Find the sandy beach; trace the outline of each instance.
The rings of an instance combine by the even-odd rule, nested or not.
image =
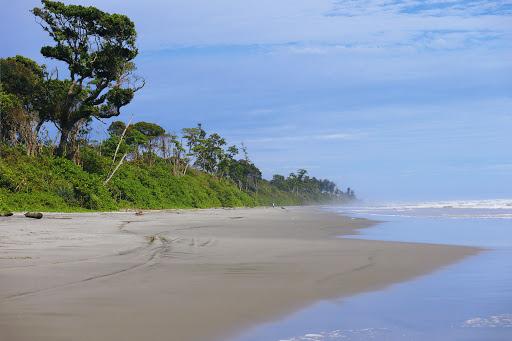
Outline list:
[[[198,341],[225,340],[248,327],[277,318],[319,300],[342,297],[379,288],[424,274],[478,252],[476,248],[436,245],[370,241],[336,238],[374,224],[370,221],[345,217],[311,208],[258,208],[242,209],[181,210],[160,212],[147,212],[140,217],[133,213],[47,214],[40,221],[17,216],[0,218],[0,340],[163,340]]]

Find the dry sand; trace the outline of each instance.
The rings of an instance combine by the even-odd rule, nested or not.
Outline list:
[[[423,274],[477,252],[474,248],[342,239],[335,235],[354,233],[354,229],[372,225],[370,221],[343,217],[309,208],[260,208],[256,209],[224,209],[151,212],[138,217],[134,213],[48,214],[41,220],[33,220],[19,216],[0,218],[0,341],[119,340],[159,340],[196,341],[225,340],[240,331],[257,323],[268,321],[322,299],[336,298],[379,288]]]

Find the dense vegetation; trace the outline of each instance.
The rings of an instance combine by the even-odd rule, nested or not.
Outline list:
[[[353,199],[354,193],[349,189],[344,193],[331,181],[308,176],[307,171],[302,169],[288,176],[276,175],[269,181],[262,178],[262,173],[250,159],[244,146],[228,145],[226,140],[217,133],[208,133],[200,124],[195,127],[182,129],[181,135],[171,134],[156,123],[113,121],[108,128],[109,137],[102,141],[90,141],[90,131],[94,119],[103,120],[120,115],[120,109],[131,101],[135,93],[143,87],[145,81],[134,73],[136,69],[133,60],[138,52],[135,46],[136,33],[133,22],[124,15],[105,13],[93,7],[66,5],[58,2],[43,0],[42,7],[32,10],[42,27],[55,42],[55,46],[46,46],[41,49],[43,56],[64,62],[67,66],[68,78],[60,78],[57,69],[51,72],[31,59],[21,56],[0,59],[0,210],[114,210],[122,208],[174,208],[300,204]],[[59,132],[56,136],[49,136],[48,124],[55,126]]]

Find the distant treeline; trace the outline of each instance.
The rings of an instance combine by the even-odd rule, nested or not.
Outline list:
[[[39,23],[55,42],[54,46],[44,46],[41,50],[43,56],[61,61],[67,65],[68,74],[63,78],[56,69],[52,71],[30,59],[19,55],[0,59],[0,206],[18,209],[35,207],[53,209],[72,208],[101,209],[114,209],[122,207],[137,207],[154,208],[259,205],[273,202],[285,204],[300,204],[331,200],[348,200],[354,198],[353,190],[341,191],[333,181],[308,176],[304,168],[288,176],[276,175],[269,181],[262,179],[262,173],[250,159],[245,146],[228,145],[227,141],[217,133],[208,133],[200,123],[195,127],[182,129],[180,134],[170,133],[156,123],[114,121],[108,128],[108,137],[101,141],[90,140],[92,122],[119,116],[121,108],[130,103],[136,92],[144,87],[145,81],[135,74],[136,69],[133,60],[139,51],[135,46],[136,31],[133,22],[124,15],[104,13],[96,8],[62,4],[54,1],[42,0],[42,7],[31,10]],[[46,128],[53,124],[59,133],[52,137]]]

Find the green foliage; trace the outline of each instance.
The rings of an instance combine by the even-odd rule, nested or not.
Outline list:
[[[326,179],[318,179],[315,177],[309,177],[307,174],[307,170],[303,169],[299,169],[296,174],[292,173],[287,177],[282,176],[284,175],[275,174],[270,182],[270,184],[283,191],[290,191],[299,195],[304,195],[309,196],[319,194],[324,194],[333,196],[354,196],[349,193],[344,193],[338,189],[335,183]]]
[[[14,94],[26,101],[32,100],[34,93],[38,91],[44,76],[44,67],[39,66],[37,63],[30,59],[19,55],[13,57],[5,58],[0,59],[0,78],[3,90],[9,93]]]
[[[112,136],[121,136],[123,132],[126,128],[126,124],[124,122],[120,121],[115,121],[111,123],[108,129],[109,134]]]
[[[119,75],[119,69],[123,68],[126,62],[132,60],[138,52],[135,46],[136,32],[133,22],[127,17],[123,15],[106,13],[94,7],[87,7],[76,5],[66,5],[61,2],[42,0],[42,8],[34,8],[32,12],[39,19],[42,27],[57,44],[53,46],[46,46],[41,49],[41,53],[46,57],[63,61],[68,64],[71,74],[80,77],[90,77],[113,80]]]
[[[17,137],[17,131],[19,126],[18,117],[19,117],[18,113],[22,112],[22,104],[20,100],[16,95],[5,92],[3,90],[0,82],[0,141],[7,143],[12,143]]]
[[[81,151],[81,164],[84,171],[102,176],[108,172],[111,165],[111,160],[104,157],[100,157],[97,150],[86,145]]]
[[[0,141],[13,145],[20,142],[35,148],[36,135],[42,123],[48,121],[48,110],[49,106],[46,94],[46,75],[45,67],[39,65],[31,59],[18,55],[14,57],[4,58],[0,58]],[[31,149],[28,153],[33,153]]]
[[[254,200],[247,194],[239,190],[232,184],[224,180],[217,179],[207,174],[195,172],[180,177],[172,175],[170,165],[160,162],[151,166],[143,164],[126,164],[112,180],[109,185],[114,197],[119,203],[121,207],[131,207],[161,209],[170,208],[194,208],[248,206],[254,205]]]
[[[57,151],[59,155],[74,159],[77,152],[74,131],[80,130],[80,125],[92,118],[109,118],[120,114],[120,108],[128,104],[134,98],[134,93],[142,87],[144,83],[141,79],[133,74],[135,67],[132,61],[138,53],[136,46],[136,33],[134,23],[126,16],[118,14],[110,14],[93,7],[87,7],[76,5],[67,5],[57,1],[41,0],[42,8],[35,7],[32,11],[44,31],[48,32],[56,45],[42,47],[41,52],[43,56],[61,61],[67,64],[70,75],[68,80],[55,80],[52,87],[67,91],[50,92],[53,97],[51,102],[60,110],[52,110],[51,120],[60,130],[60,142]]]
[[[241,189],[248,191],[257,191],[259,186],[258,186],[262,179],[262,174],[260,170],[250,161],[245,159],[239,160],[233,160],[229,165],[229,169],[228,174],[230,179],[234,181],[239,187]]]
[[[29,157],[19,151],[12,148],[7,149],[4,147],[0,161],[0,185],[1,191],[0,198],[2,206],[6,206],[12,210],[80,210],[84,209],[93,210],[109,210],[116,209],[117,205],[106,188],[97,185],[101,183],[101,177],[95,174],[87,173],[80,167],[68,160],[59,158],[41,156],[37,158]]]
[[[83,150],[83,168],[68,160],[49,156],[29,157],[14,148],[2,147],[0,162],[0,210],[80,211],[85,210],[116,210],[120,208],[136,208],[155,209],[253,206],[257,204],[255,199],[226,180],[215,178],[205,173],[193,171],[182,177],[172,176],[169,164],[162,162],[158,162],[151,166],[138,163],[125,164],[107,186],[103,185],[104,175],[110,163],[110,159],[99,156],[95,150],[89,149]]]
[[[260,182],[259,187],[257,192],[252,192],[251,195],[255,198],[257,205],[262,205],[264,206],[274,204],[283,206],[284,205],[302,205],[308,203],[313,203],[313,199],[309,202],[305,202],[302,198],[298,196],[293,193],[280,190],[273,186],[267,181],[264,180]]]
[[[164,129],[160,126],[154,123],[147,122],[141,121],[143,122],[138,122],[134,124],[131,128],[132,132],[134,130],[139,132],[147,138],[150,139],[156,138],[165,135],[165,129]]]
[[[190,170],[185,176],[173,176],[172,165],[159,159],[152,165],[139,162],[132,162],[124,164],[108,184],[104,186],[103,181],[111,163],[111,159],[100,155],[96,150],[89,148],[82,150],[83,165],[79,166],[66,159],[42,155],[35,157],[26,156],[21,149],[5,147],[0,148],[0,210],[13,210],[72,211],[95,210],[104,211],[128,208],[160,209],[181,208],[234,207],[265,205],[294,205],[331,200],[331,197],[321,195],[305,197],[280,190],[265,180],[260,180],[257,191],[242,191],[231,180],[219,178],[196,170]]]

